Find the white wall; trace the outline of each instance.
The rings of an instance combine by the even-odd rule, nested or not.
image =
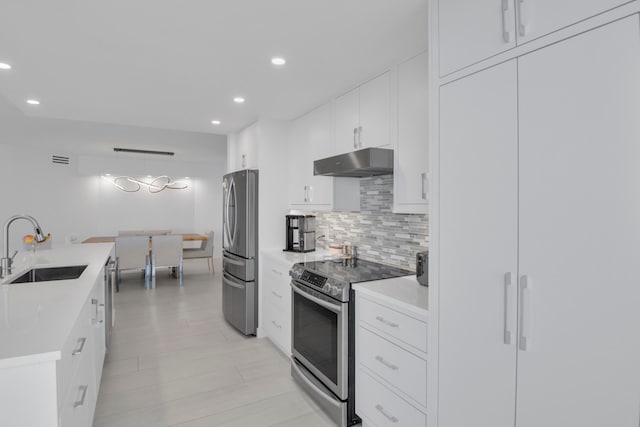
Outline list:
[[[0,180],[3,184],[0,193],[0,226],[13,214],[24,213],[34,216],[46,232],[52,234],[54,246],[65,244],[65,236],[75,235],[81,240],[89,236],[116,234],[118,229],[135,228],[170,228],[178,232],[202,232],[211,228],[216,234],[215,248],[219,255],[220,249],[221,223],[222,177],[226,171],[226,137],[218,135],[170,131],[135,127],[57,120],[25,118],[0,96]],[[83,156],[88,155],[101,159],[104,165],[123,157],[113,153],[113,146],[176,151],[176,155],[171,158],[173,170],[197,170],[197,176],[190,175],[189,188],[185,190],[167,190],[153,195],[143,189],[136,193],[124,193],[113,186],[110,181],[100,176],[98,170],[91,174],[79,167]],[[34,232],[27,221],[17,221],[11,228],[11,249],[18,248],[22,236]],[[149,156],[131,156],[127,163],[132,170],[140,165],[139,175],[145,174]],[[71,165],[51,164],[52,154],[70,155]]]

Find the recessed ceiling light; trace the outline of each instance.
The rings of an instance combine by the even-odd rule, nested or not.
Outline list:
[[[213,120],[210,122],[214,125],[220,125],[221,123],[221,121],[219,120]]]
[[[240,104],[245,102],[245,99],[242,97],[236,96],[238,97],[234,97],[233,100],[235,103],[239,103]]]
[[[0,69],[7,70],[8,70],[12,68],[11,65],[10,65],[6,63],[1,63],[0,61]]]
[[[274,65],[278,66],[282,66],[286,64],[286,60],[284,58],[280,57],[274,57],[271,59],[271,63]]]
[[[35,105],[39,105],[40,103],[40,101],[34,99],[30,99],[26,101],[28,104]]]

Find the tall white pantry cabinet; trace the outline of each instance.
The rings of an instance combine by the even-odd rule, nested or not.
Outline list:
[[[434,184],[437,210],[433,226],[431,297],[437,317],[435,333],[437,392],[429,401],[436,404],[429,424],[441,427],[640,427],[640,152],[640,6],[629,1],[605,23],[600,15],[589,28],[550,36],[548,44],[518,51],[513,56],[431,84],[437,91],[437,119]],[[440,59],[449,48],[440,39]],[[573,2],[557,2],[559,9]]]

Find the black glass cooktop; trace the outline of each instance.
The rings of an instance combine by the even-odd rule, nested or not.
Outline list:
[[[374,262],[358,259],[340,259],[336,260],[328,260],[299,263],[305,269],[333,280],[351,284],[416,274],[415,272]]]

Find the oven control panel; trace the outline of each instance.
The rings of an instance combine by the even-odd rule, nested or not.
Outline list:
[[[308,271],[304,271],[301,276],[301,280],[319,288],[322,289],[326,282],[327,282],[327,278],[313,273]]]

